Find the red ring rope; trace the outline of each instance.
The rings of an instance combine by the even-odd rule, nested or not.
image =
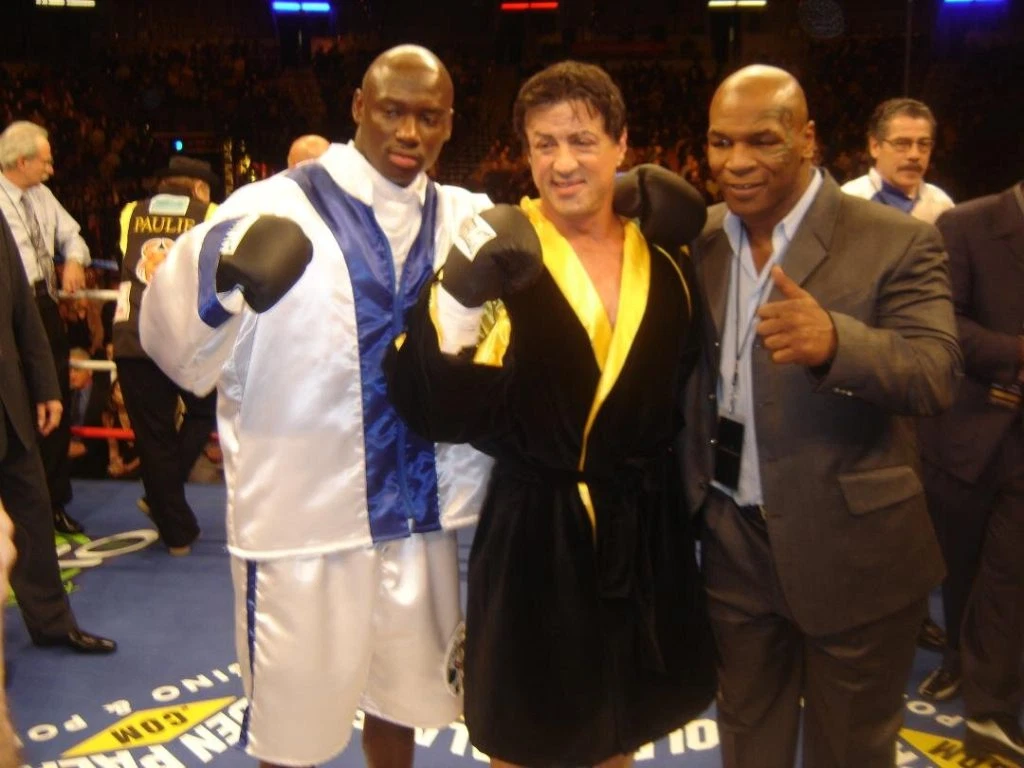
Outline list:
[[[134,431],[130,429],[87,426],[72,426],[70,430],[73,435],[87,439],[104,439],[108,438],[117,439],[134,440],[135,436]],[[214,440],[218,439],[217,433],[211,433],[210,438]]]

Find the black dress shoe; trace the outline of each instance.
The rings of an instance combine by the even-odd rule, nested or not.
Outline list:
[[[84,532],[84,529],[80,523],[66,513],[63,507],[58,507],[53,510],[54,527],[56,531],[60,533],[71,534],[79,534]]]
[[[946,635],[943,629],[939,626],[928,616],[923,622],[920,628],[917,640],[917,646],[923,649],[940,652],[944,651],[946,647]]]
[[[106,654],[116,652],[117,646],[116,641],[88,633],[79,629],[72,629],[66,635],[54,636],[46,636],[33,638],[33,643],[38,646],[45,647],[61,646],[70,648],[77,652],[87,654]]]

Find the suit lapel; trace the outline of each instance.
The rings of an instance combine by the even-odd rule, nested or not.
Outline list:
[[[710,234],[702,253],[702,260],[700,265],[702,281],[712,318],[715,324],[717,340],[721,338],[727,304],[727,294],[733,253],[724,229],[720,228]]]
[[[1019,184],[1003,193],[1002,202],[995,225],[993,235],[1004,242],[1016,257],[1019,266],[1024,266],[1024,213],[1021,206],[1021,188]]]
[[[826,171],[824,175],[822,186],[807,211],[786,251],[781,265],[787,276],[802,286],[818,267],[828,257],[828,247],[831,242],[843,194],[836,183]],[[781,300],[783,297],[777,288],[773,288],[769,296],[769,301]]]

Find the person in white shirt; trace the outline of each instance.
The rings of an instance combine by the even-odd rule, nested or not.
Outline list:
[[[68,453],[70,441],[70,388],[68,356],[70,347],[57,304],[58,286],[54,266],[55,255],[63,255],[64,264],[59,287],[67,293],[85,289],[85,268],[90,262],[90,254],[77,223],[59,202],[45,183],[54,173],[53,157],[47,131],[36,123],[17,121],[8,126],[0,136],[0,208],[14,236],[29,282],[33,289],[53,355],[61,391],[64,415],[57,429],[39,442],[44,465],[56,531],[67,533],[81,533],[82,526],[65,512],[65,507],[72,499]]]
[[[894,98],[882,102],[876,108],[869,123],[868,147],[875,164],[868,173],[844,184],[841,188],[843,192],[893,207],[933,225],[942,213],[954,207],[954,202],[941,188],[924,181],[935,143],[936,121],[931,109],[922,102],[908,98]],[[924,620],[918,638],[918,645],[926,650],[945,652],[947,644],[947,634],[929,615]],[[928,697],[931,693],[921,692]]]
[[[934,223],[943,212],[953,207],[954,201],[939,187],[924,181],[935,145],[936,121],[930,108],[918,100],[907,98],[895,98],[884,101],[876,107],[869,124],[868,135],[868,146],[874,165],[869,172],[842,185],[843,192],[891,206],[928,223]]]

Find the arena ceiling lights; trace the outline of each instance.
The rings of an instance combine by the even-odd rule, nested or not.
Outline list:
[[[767,0],[708,0],[707,7],[713,10],[735,10],[764,9],[767,5]]]
[[[288,0],[274,0],[271,5],[274,12],[279,14],[296,13],[307,13],[324,14],[331,13],[333,9],[330,2],[315,2]]]
[[[535,1],[523,2],[502,2],[499,9],[503,12],[547,11],[557,11],[560,3],[552,1]]]
[[[40,7],[78,8],[96,8],[96,0],[35,0],[35,6]]]

